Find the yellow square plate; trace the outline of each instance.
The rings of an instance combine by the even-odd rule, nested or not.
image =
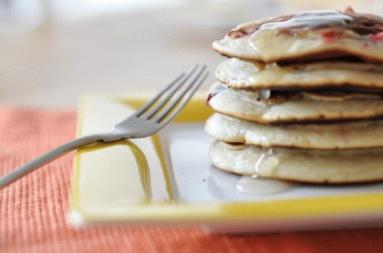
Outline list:
[[[199,224],[213,232],[255,232],[333,228],[382,225],[383,221],[383,183],[368,184],[352,186],[316,186],[300,184],[291,184],[280,188],[277,182],[257,186],[256,191],[247,192],[243,185],[237,185],[244,180],[238,176],[223,172],[211,166],[208,159],[208,145],[213,140],[203,132],[203,123],[211,113],[201,96],[196,96],[177,118],[173,124],[167,127],[157,136],[129,141],[123,141],[113,144],[100,144],[77,151],[73,175],[70,220],[74,225],[119,223],[134,224]],[[126,117],[146,101],[147,96],[101,95],[87,95],[82,98],[79,109],[78,136],[102,132],[112,129],[113,125]],[[278,191],[269,190],[278,185]]]

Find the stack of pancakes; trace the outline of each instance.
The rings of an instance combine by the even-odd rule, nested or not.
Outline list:
[[[221,40],[214,42],[213,46],[216,51],[230,58],[219,65],[216,71],[217,82],[212,86],[207,103],[217,112],[206,122],[206,131],[217,140],[210,148],[210,157],[213,164],[218,168],[238,174],[313,183],[350,183],[369,182],[383,180],[383,19],[379,16],[357,13],[350,9],[343,11],[313,11],[267,19],[242,24],[233,29]]]

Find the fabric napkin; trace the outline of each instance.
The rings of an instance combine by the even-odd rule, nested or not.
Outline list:
[[[69,154],[41,168],[0,191],[0,253],[6,253],[10,252],[15,253],[21,252],[36,253],[51,252],[91,253],[106,252],[116,253],[123,252],[261,252],[267,253],[272,252],[311,252],[315,253],[326,252],[383,252],[383,229],[364,229],[312,232],[302,232],[278,234],[248,235],[210,235],[197,228],[128,227],[124,226],[107,226],[77,229],[69,226],[66,219],[69,208],[68,202],[72,169],[73,154]],[[76,118],[74,110],[48,110],[2,106],[0,110],[0,176],[40,154],[64,142],[74,138]]]

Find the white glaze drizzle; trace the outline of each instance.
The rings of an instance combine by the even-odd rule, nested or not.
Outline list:
[[[353,20],[353,18],[349,16],[339,12],[331,10],[321,10],[317,11],[309,11],[297,14],[285,21],[273,22],[265,23],[261,25],[258,31],[276,29],[295,28],[299,27],[306,28],[320,27],[322,26],[345,25]]]

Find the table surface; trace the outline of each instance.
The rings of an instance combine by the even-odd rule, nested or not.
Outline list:
[[[49,22],[24,32],[0,30],[0,176],[47,150],[74,137],[75,129],[75,113],[73,108],[81,94],[88,92],[125,92],[138,93],[158,90],[176,74],[195,63],[207,63],[211,72],[222,58],[209,47],[212,41],[221,37],[227,29],[235,24],[234,19],[224,23],[204,25],[205,21],[216,20],[212,12],[202,12],[199,17],[204,18],[202,22],[191,22],[187,15],[189,11],[185,9],[159,10],[150,10],[104,15],[61,22]],[[69,207],[69,195],[72,161],[73,156],[69,155],[35,172],[0,192],[0,252],[127,252],[238,252],[276,252],[280,251],[299,252],[383,252],[382,229],[374,229],[243,236],[207,235],[198,228],[181,229],[177,228],[141,227],[137,228],[113,227],[76,230],[66,223],[66,214]],[[282,10],[266,4],[253,15],[257,17],[271,15]],[[22,105],[44,107],[71,107],[70,111],[45,110],[16,107],[12,105]],[[303,5],[306,9],[308,1],[285,0]],[[369,8],[377,12],[383,9],[371,7],[373,1],[368,1]],[[204,89],[208,87],[214,79],[212,74]],[[342,3],[359,0],[333,1]],[[331,0],[323,0],[315,3],[327,3]],[[323,9],[323,4],[314,7]]]

